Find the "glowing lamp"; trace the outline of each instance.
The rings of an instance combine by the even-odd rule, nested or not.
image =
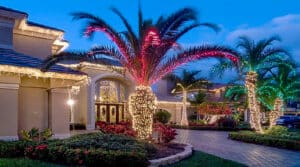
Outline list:
[[[67,105],[72,106],[76,103],[75,102],[73,99],[68,99],[67,101]]]

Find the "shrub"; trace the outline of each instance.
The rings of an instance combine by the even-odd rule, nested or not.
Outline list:
[[[11,142],[0,142],[0,158],[9,158],[20,157],[24,156],[24,151],[26,147],[33,144],[32,142],[24,141],[13,141]]]
[[[85,130],[86,128],[85,124],[79,123],[72,123],[69,125],[69,129],[72,130]]]
[[[136,137],[137,134],[136,131],[133,130],[130,123],[128,122],[121,122],[118,124],[111,124],[104,122],[100,122],[100,121],[96,123],[97,128],[99,128],[102,132],[110,134],[122,134],[127,136]]]
[[[296,150],[300,150],[300,141],[286,138],[277,138],[273,136],[261,134],[259,134],[252,132],[232,132],[230,133],[229,134],[229,138],[235,140],[251,143],[259,144],[264,145],[281,148]]]
[[[155,120],[163,124],[164,124],[168,123],[171,117],[171,115],[168,111],[160,109],[160,110],[155,113],[154,116]]]
[[[248,122],[239,122],[237,126],[238,129],[249,130],[251,129],[250,123]]]
[[[90,134],[85,134],[74,136],[68,139],[62,140],[51,140],[43,142],[30,142],[26,141],[4,142],[0,142],[0,158],[24,157],[25,156],[32,159],[47,161],[74,166],[100,166],[111,166],[115,167],[120,166],[142,166],[140,167],[148,166],[148,155],[156,151],[155,147],[152,144],[135,140],[134,138],[122,135],[117,135],[98,133],[92,133]]]
[[[288,128],[283,126],[273,126],[273,127],[267,130],[266,133],[267,134],[275,136],[281,136],[288,135],[289,131],[288,133]]]
[[[40,132],[38,128],[32,128],[32,129],[28,131],[24,130],[21,130],[20,132],[20,136],[21,140],[30,141],[44,141],[49,139],[53,134],[51,130],[52,129],[47,128],[43,131]]]
[[[235,128],[236,126],[236,122],[231,118],[223,117],[218,120],[218,124],[220,127],[229,128]]]
[[[175,129],[173,129],[169,126],[167,126],[161,123],[155,123],[154,126],[154,131],[158,132],[158,142],[162,141],[164,143],[168,143],[174,139],[177,134]]]
[[[193,121],[189,121],[189,126],[203,126],[207,125],[207,121],[205,120],[195,120]]]
[[[33,159],[43,160],[47,160],[48,158],[48,154],[49,150],[48,149],[48,145],[43,143],[36,145],[30,145],[27,147],[25,149],[24,153],[26,157]]]

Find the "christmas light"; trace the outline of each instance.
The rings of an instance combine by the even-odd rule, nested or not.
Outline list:
[[[79,75],[62,73],[52,72],[41,72],[40,69],[30,68],[25,67],[21,67],[6,65],[0,65],[0,72],[5,73],[17,73],[17,74],[30,76],[38,78],[54,78],[70,80],[77,80],[77,81],[81,80],[87,82],[88,79],[86,75]]]
[[[260,121],[261,117],[260,108],[259,102],[256,96],[256,89],[257,77],[257,73],[252,71],[251,71],[247,73],[245,84],[248,92],[247,97],[248,95],[248,105],[250,112],[250,124],[251,128],[260,133],[262,133],[263,132]]]
[[[269,117],[270,124],[270,128],[276,125],[276,120],[279,118],[281,114],[281,110],[283,106],[283,100],[282,100],[278,98],[276,98],[274,105],[274,109],[270,112]]]
[[[137,137],[143,140],[148,139],[152,133],[153,115],[154,112],[156,108],[156,98],[154,94],[149,86],[137,86],[135,92],[129,96],[129,111],[132,117],[133,130],[137,131]]]

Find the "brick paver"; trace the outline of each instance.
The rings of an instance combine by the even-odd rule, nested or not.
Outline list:
[[[178,128],[177,132],[178,134],[176,138],[176,142],[188,143],[192,144],[195,150],[199,150],[205,152],[227,159],[231,160],[253,167],[300,167],[300,151],[293,151],[264,146],[253,144],[245,143],[228,139],[228,132],[216,131],[207,131],[185,130],[179,130]]]

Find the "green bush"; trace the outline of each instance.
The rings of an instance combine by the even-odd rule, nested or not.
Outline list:
[[[264,134],[259,134],[252,132],[232,132],[230,133],[229,134],[229,138],[235,140],[251,143],[259,144],[264,145],[281,148],[296,150],[300,150],[300,140],[288,139],[290,138],[277,137],[277,138],[273,136]]]
[[[154,115],[155,120],[156,120],[161,123],[165,124],[168,123],[171,117],[171,115],[168,111],[160,109],[160,110],[157,111]]]
[[[267,130],[266,133],[266,134],[276,136],[284,136],[289,134],[288,128],[283,126],[273,126],[273,127]]]
[[[47,161],[74,166],[97,166],[100,164],[104,166],[139,166],[143,167],[148,165],[148,157],[156,151],[156,149],[153,144],[138,141],[131,137],[126,136],[98,133],[92,133],[90,134],[85,134],[74,136],[68,139],[62,140],[50,140],[42,142],[19,141],[9,142],[0,142],[0,158],[26,157],[32,159]]]
[[[5,158],[20,157],[24,156],[24,152],[26,147],[30,145],[33,145],[33,142],[23,141],[14,141],[10,142],[0,142],[0,158]]]
[[[24,130],[21,130],[20,133],[21,140],[30,141],[44,141],[49,139],[53,134],[51,130],[51,129],[48,128],[43,131],[40,132],[38,128],[32,128],[32,129],[28,131]]]
[[[96,149],[100,148],[106,150],[115,150],[128,151],[132,151],[146,153],[146,148],[149,148],[149,146],[145,146],[144,142],[137,141],[135,138],[127,136],[114,134],[93,133],[89,133],[91,134],[85,134],[74,136],[68,139],[64,140],[63,145],[67,147],[75,149],[78,148],[88,148],[86,149],[92,148],[96,148]]]

